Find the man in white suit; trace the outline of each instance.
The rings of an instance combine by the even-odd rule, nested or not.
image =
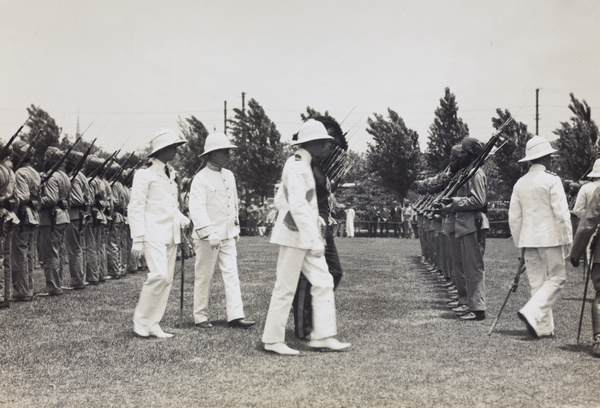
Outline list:
[[[206,329],[214,327],[207,316],[211,282],[218,260],[225,287],[227,320],[230,327],[246,328],[255,325],[254,321],[245,319],[238,273],[236,243],[239,239],[240,230],[238,216],[238,199],[234,174],[223,167],[228,162],[230,150],[237,147],[230,143],[226,135],[222,133],[215,133],[207,136],[202,156],[207,157],[207,165],[194,178],[191,185],[189,204],[189,213],[194,225],[194,245],[196,253],[193,315],[196,327]]]
[[[275,284],[266,320],[264,332],[262,338],[265,350],[284,355],[296,355],[300,353],[285,344],[285,329],[301,270],[312,285],[313,328],[308,346],[317,349],[340,350],[350,347],[350,343],[341,343],[334,337],[337,333],[336,315],[333,278],[329,271],[324,255],[324,240],[320,230],[325,227],[325,222],[319,215],[314,175],[311,166],[311,160],[320,160],[328,156],[334,140],[321,122],[311,119],[303,124],[298,134],[298,139],[291,144],[300,146],[296,153],[286,161],[282,175],[282,182],[274,201],[279,214],[272,233],[271,242],[280,245]]]
[[[551,306],[559,299],[560,293],[566,282],[565,255],[569,252],[567,247],[572,241],[570,215],[565,193],[560,178],[547,170],[551,162],[551,154],[556,151],[544,137],[534,136],[526,144],[526,155],[520,162],[532,162],[529,172],[519,179],[514,187],[509,208],[509,227],[516,247],[521,248],[531,289],[531,298],[518,313],[519,318],[524,322],[530,334],[537,338],[554,335],[554,326]]]
[[[190,222],[179,210],[177,184],[175,180],[175,170],[167,163],[175,158],[178,146],[184,143],[173,131],[166,129],[159,129],[151,141],[150,163],[148,167],[138,170],[134,176],[128,211],[132,240],[132,255],[137,258],[144,254],[149,271],[147,278],[143,285],[133,318],[134,332],[141,337],[169,338],[174,335],[163,332],[159,325],[165,311],[172,283],[176,259],[177,246],[180,242],[180,229]]]

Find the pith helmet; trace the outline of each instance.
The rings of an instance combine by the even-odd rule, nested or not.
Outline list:
[[[324,125],[320,122],[313,119],[309,119],[309,120],[303,123],[298,133],[298,139],[291,142],[292,145],[296,145],[316,140],[323,140],[336,141],[333,137],[329,136],[327,130]]]
[[[537,159],[551,154],[556,152],[558,150],[555,150],[547,139],[541,136],[534,136],[526,143],[526,156],[518,162],[525,162]]]
[[[153,138],[150,143],[151,145],[151,152],[147,155],[150,157],[152,156],[160,150],[173,145],[177,146],[186,143],[186,141],[179,138],[172,130],[166,129],[159,129],[155,134]]]
[[[600,159],[597,159],[594,163],[594,165],[591,173],[588,174],[587,177],[600,177]]]
[[[44,157],[44,161],[46,161],[50,163],[55,163],[59,161],[62,157],[63,156],[63,152],[58,148],[53,146],[49,146],[46,151]]]
[[[224,149],[231,149],[238,147],[232,144],[231,144],[227,136],[223,133],[214,133],[208,135],[205,142],[204,148],[204,152],[200,156],[200,157],[205,155],[213,151]]]

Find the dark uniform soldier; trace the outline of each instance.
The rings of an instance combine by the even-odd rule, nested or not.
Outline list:
[[[111,190],[112,206],[111,220],[109,221],[107,247],[107,263],[108,275],[114,279],[118,279],[124,275],[123,270],[124,270],[122,260],[123,256],[120,243],[124,222],[124,213],[126,204],[126,194],[123,186],[119,180],[113,180],[109,184]],[[119,166],[113,163],[107,172],[107,179],[111,180],[119,170]]]
[[[44,244],[39,246],[40,256],[44,269],[46,281],[46,290],[38,295],[43,296],[63,295],[59,253],[64,241],[66,228],[69,223],[68,201],[71,189],[70,181],[64,170],[63,164],[51,174],[46,174],[47,181],[42,184],[41,195],[40,228],[39,234],[40,242]],[[63,154],[57,147],[49,146],[44,156],[44,171],[48,172],[61,158]]]
[[[82,237],[85,223],[89,217],[90,191],[89,185],[87,179],[81,171],[74,175],[75,168],[83,158],[83,153],[74,151],[71,151],[65,162],[65,169],[71,180],[71,192],[69,196],[69,216],[70,220],[65,233],[65,243],[69,261],[69,266],[72,288],[78,290],[85,289],[84,250],[84,238]]]
[[[109,218],[106,214],[110,211],[111,205],[110,201],[111,197],[110,189],[105,181],[99,176],[97,176],[89,182],[93,203],[91,212],[92,214],[92,228],[96,247],[98,276],[89,276],[88,270],[88,282],[93,285],[97,282],[104,282],[107,274],[107,260],[106,245],[108,234],[108,224]],[[104,161],[94,156],[90,156],[88,162],[88,169],[90,173],[97,170]]]
[[[461,320],[472,321],[485,319],[485,276],[483,256],[478,239],[478,232],[482,225],[482,213],[487,201],[486,175],[480,167],[471,179],[462,187],[458,190],[456,196],[451,198],[449,204],[445,207],[445,211],[455,211],[455,236],[459,239],[461,248],[463,267],[465,277],[468,300],[468,306],[464,307],[456,312]],[[483,150],[483,144],[473,137],[463,139],[461,146],[461,160],[463,167],[469,165]]]
[[[580,260],[585,257],[586,250],[600,223],[600,189],[596,188],[594,193],[581,220],[574,239],[570,255],[572,265],[578,268]],[[593,345],[592,352],[595,357],[600,357],[600,239],[595,238],[592,242],[592,259],[589,261],[593,263],[590,277],[595,290],[595,296],[591,311],[592,317]]]
[[[14,194],[19,203],[17,214],[19,221],[19,225],[13,233],[12,251],[13,287],[13,301],[31,301],[33,297],[33,276],[34,262],[33,255],[36,250],[35,241],[35,231],[39,224],[40,192],[41,176],[31,165],[31,160],[35,154],[35,150],[28,144],[20,140],[13,143],[13,164],[16,170],[15,175],[16,181]]]
[[[10,302],[12,279],[10,269],[7,269],[4,260],[5,248],[9,226],[12,223],[11,218],[11,211],[15,203],[13,195],[14,187],[14,175],[5,161],[8,156],[12,153],[10,146],[0,159],[0,259],[0,288],[0,309],[9,308]],[[7,144],[0,138],[0,150]]]
[[[325,221],[326,225],[324,233],[325,237],[325,258],[329,271],[333,278],[334,286],[334,291],[340,283],[343,273],[339,257],[334,239],[333,226],[335,221],[332,216],[333,205],[332,198],[332,187],[329,178],[323,169],[321,162],[313,159],[311,166],[314,175],[319,216]],[[295,335],[299,338],[307,338],[312,331],[313,314],[311,288],[312,287],[306,276],[302,273],[299,280],[293,303],[293,309],[295,324]],[[343,148],[347,148],[347,143],[340,127],[337,123],[329,122],[325,119],[320,121],[326,128],[329,135],[334,138],[339,147]]]

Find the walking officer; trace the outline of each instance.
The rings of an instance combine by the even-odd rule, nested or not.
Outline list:
[[[509,225],[515,246],[521,249],[531,289],[531,298],[518,313],[519,318],[524,322],[530,334],[536,337],[554,336],[554,327],[552,307],[559,298],[562,290],[566,283],[566,272],[564,260],[566,255],[566,248],[572,241],[570,214],[564,190],[560,178],[547,170],[551,163],[551,154],[556,152],[545,137],[535,136],[526,143],[526,156],[518,162],[531,162],[531,166],[527,174],[520,178],[514,186],[509,208]]]
[[[189,220],[179,211],[178,190],[174,169],[167,163],[174,159],[179,145],[185,143],[173,131],[166,129],[159,129],[150,143],[149,166],[137,171],[134,176],[130,200],[128,207],[128,217],[133,242],[132,253],[135,257],[145,256],[149,271],[147,278],[143,285],[133,318],[133,330],[138,336],[146,337],[168,338],[174,336],[163,331],[159,325],[166,309],[169,294],[171,289],[181,228],[189,224]]]

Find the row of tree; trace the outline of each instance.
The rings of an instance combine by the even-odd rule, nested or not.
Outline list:
[[[360,210],[371,204],[389,204],[393,201],[400,201],[415,194],[409,190],[416,179],[439,173],[448,166],[451,147],[469,135],[469,127],[458,115],[458,106],[455,95],[446,88],[429,130],[427,149],[422,154],[417,132],[407,127],[401,116],[388,107],[387,117],[377,113],[368,118],[366,131],[373,137],[365,153],[359,154],[350,150],[348,156],[353,166],[343,181],[356,184],[352,192],[340,191],[341,201]],[[281,135],[260,104],[251,98],[246,108],[234,109],[235,116],[228,121],[228,132],[238,149],[234,149],[230,166],[245,194],[264,198],[272,195],[284,162],[292,151],[289,145],[281,142]],[[585,101],[579,101],[571,94],[569,107],[574,116],[554,131],[558,138],[553,142],[558,151],[555,171],[565,179],[580,180],[589,172],[599,152],[598,128],[591,118],[591,110]],[[513,120],[503,131],[501,148],[494,153],[485,165],[489,178],[490,200],[507,200],[514,184],[527,170],[526,165],[517,162],[523,157],[526,143],[532,135],[523,123]],[[193,115],[178,121],[179,130],[188,143],[181,147],[176,163],[183,177],[191,178],[204,164],[200,157],[208,131],[201,121]],[[62,130],[46,111],[32,106],[26,109],[32,117],[28,124],[29,131],[21,136],[25,141],[34,143],[36,150],[36,161],[41,164],[45,149],[51,145],[65,149],[72,141],[68,135],[60,139]],[[511,112],[499,108],[491,120],[496,130],[511,117]],[[340,125],[328,112],[321,113],[307,106],[306,112],[299,115],[302,120],[318,117],[326,117]],[[91,153],[107,158],[112,152],[105,151],[95,144]],[[145,158],[146,151],[132,157],[128,164],[132,166]],[[85,151],[91,142],[82,140],[74,150]],[[121,164],[128,155],[123,152],[116,161]]]

